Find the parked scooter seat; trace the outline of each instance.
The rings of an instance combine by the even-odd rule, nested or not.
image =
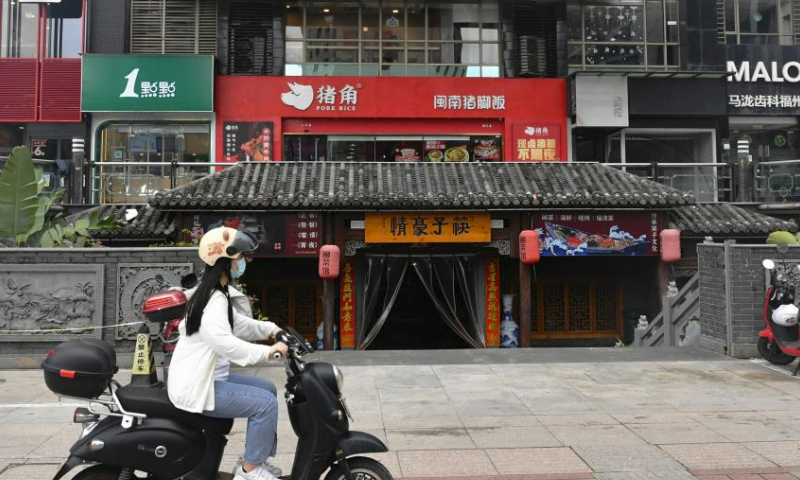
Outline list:
[[[214,418],[181,410],[174,406],[169,399],[166,389],[161,389],[128,385],[116,390],[117,397],[122,406],[126,411],[177,420],[204,430],[226,435],[231,431],[234,419]]]

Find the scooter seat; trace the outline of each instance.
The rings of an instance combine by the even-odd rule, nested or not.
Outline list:
[[[160,417],[180,421],[201,429],[225,435],[231,431],[233,424],[233,419],[221,418],[214,418],[181,410],[173,405],[168,397],[167,390],[162,388],[153,388],[127,385],[116,390],[117,397],[122,406],[126,411],[145,414],[149,416]]]

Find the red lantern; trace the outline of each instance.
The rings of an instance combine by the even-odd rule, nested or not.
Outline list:
[[[519,240],[519,244],[520,262],[527,264],[535,264],[539,262],[540,258],[540,245],[539,234],[534,230],[525,230],[520,233]]]
[[[319,277],[325,279],[329,279],[338,278],[340,269],[340,262],[341,252],[339,247],[335,245],[323,245],[319,251]]]
[[[664,229],[661,233],[661,258],[664,263],[671,263],[680,261],[681,257],[680,240],[680,230],[674,229]]]

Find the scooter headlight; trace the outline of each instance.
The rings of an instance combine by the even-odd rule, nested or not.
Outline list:
[[[333,366],[333,371],[336,379],[337,387],[338,390],[340,394],[343,392],[344,382],[344,377],[342,372],[335,366]]]

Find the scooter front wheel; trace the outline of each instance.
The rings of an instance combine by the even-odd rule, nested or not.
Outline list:
[[[759,352],[764,359],[773,364],[778,365],[787,365],[793,362],[796,357],[784,353],[775,342],[770,342],[768,338],[764,337],[760,337],[758,340],[757,347]]]
[[[78,473],[72,480],[118,480],[121,471],[120,469],[104,465],[95,465]]]
[[[355,480],[392,480],[392,475],[385,466],[376,460],[366,457],[355,457],[346,460]],[[325,477],[325,480],[345,480],[346,478],[344,471],[338,465],[334,465]]]

